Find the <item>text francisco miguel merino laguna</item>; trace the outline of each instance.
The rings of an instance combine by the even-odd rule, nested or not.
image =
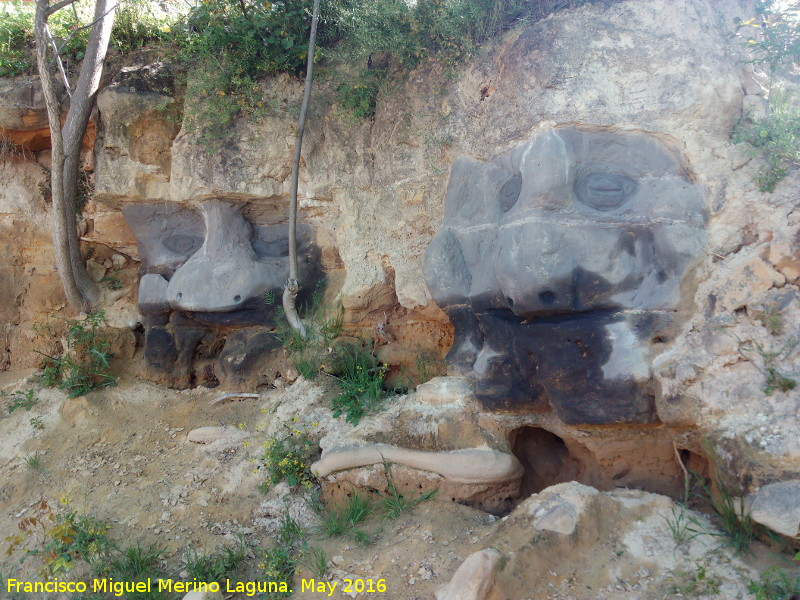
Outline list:
[[[90,591],[94,593],[108,593],[120,597],[127,593],[161,591],[182,593],[195,592],[230,592],[242,593],[248,596],[254,596],[259,593],[274,592],[292,592],[286,581],[234,581],[226,579],[224,583],[200,581],[195,579],[188,581],[177,581],[170,579],[147,579],[140,581],[119,581],[112,578],[94,578],[91,583],[70,581],[62,581],[56,578],[48,581],[27,581],[8,578],[6,582],[6,593],[85,593]],[[341,581],[326,581],[311,579],[300,579],[301,592],[321,593],[330,597],[341,583],[343,592],[386,592],[386,584],[384,579],[345,579]]]

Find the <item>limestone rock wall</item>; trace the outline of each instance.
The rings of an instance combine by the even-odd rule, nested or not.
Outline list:
[[[703,196],[709,216],[707,244],[695,267],[692,288],[684,290],[686,316],[682,331],[654,354],[657,419],[674,429],[684,447],[700,451],[709,435],[718,441],[719,460],[740,464],[769,464],[749,470],[757,483],[800,472],[800,448],[790,434],[797,423],[797,390],[768,389],[770,368],[786,373],[797,372],[797,353],[785,352],[797,332],[798,301],[797,179],[784,181],[773,196],[759,193],[750,176],[758,163],[730,141],[731,131],[745,107],[764,106],[763,78],[742,62],[742,48],[734,36],[734,17],[749,18],[754,12],[751,0],[630,0],[575,8],[513,31],[450,77],[440,67],[423,67],[383,92],[373,121],[356,122],[335,105],[335,74],[319,69],[304,146],[300,181],[301,219],[314,228],[324,267],[345,307],[349,323],[368,330],[383,322],[396,341],[382,349],[387,358],[405,356],[419,345],[445,353],[452,343],[452,325],[433,300],[422,275],[423,254],[440,227],[450,166],[460,155],[486,162],[557,126],[589,126],[652,136],[679,150]],[[123,257],[126,283],[134,283],[138,257],[134,238],[119,210],[128,203],[192,203],[213,198],[239,203],[253,222],[285,223],[295,116],[290,107],[298,106],[302,83],[282,76],[264,84],[265,115],[239,119],[211,154],[180,121],[183,99],[163,65],[127,69],[99,94],[93,161],[95,201],[86,208],[84,239],[98,249],[100,266],[114,254]],[[39,184],[47,178],[39,163],[21,160],[2,163],[0,299],[5,349],[0,344],[0,369],[25,363],[14,342],[36,316],[63,306],[48,250],[46,205]],[[23,95],[3,94],[0,127],[15,140],[34,139],[42,127],[40,102],[31,86]],[[119,324],[135,318],[133,285],[115,308]],[[40,144],[29,149],[46,165],[46,149]],[[779,353],[765,364],[764,353]]]

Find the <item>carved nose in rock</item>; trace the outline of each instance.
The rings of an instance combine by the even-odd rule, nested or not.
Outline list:
[[[206,230],[204,244],[186,263],[177,269],[169,283],[167,293],[170,304],[174,309],[201,312],[229,312],[240,308],[243,303],[260,293],[265,286],[265,265],[258,261],[252,247],[253,227],[242,215],[237,207],[221,201],[207,201],[200,208],[205,222]]]

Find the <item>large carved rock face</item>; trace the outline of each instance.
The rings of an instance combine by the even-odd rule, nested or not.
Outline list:
[[[128,205],[122,210],[137,238],[142,265],[137,306],[145,324],[145,360],[157,378],[177,387],[189,385],[195,367],[196,351],[199,345],[203,354],[212,356],[221,351],[221,359],[213,368],[215,377],[233,385],[246,384],[247,374],[230,372],[256,368],[257,356],[275,347],[274,341],[264,330],[274,324],[273,307],[266,304],[264,296],[271,293],[278,303],[288,271],[288,227],[284,224],[260,225],[247,220],[238,205],[220,200],[202,202],[196,209],[173,203]],[[298,257],[301,282],[318,281],[319,252],[312,243],[310,230],[300,226]]]
[[[680,155],[654,136],[639,132],[617,132],[605,129],[563,127],[543,132],[489,164],[462,157],[454,164],[449,182],[442,228],[425,253],[425,279],[434,299],[448,314],[456,329],[456,339],[447,361],[472,379],[477,395],[488,408],[521,412],[554,410],[562,420],[575,425],[655,421],[650,364],[655,349],[669,339],[680,307],[686,276],[705,244],[706,211],[702,190],[693,180]]]

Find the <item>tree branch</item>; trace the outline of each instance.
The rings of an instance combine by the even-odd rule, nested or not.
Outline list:
[[[304,132],[306,115],[310,98],[313,77],[314,53],[320,0],[314,0],[312,19],[307,56],[307,69],[303,97],[297,126],[290,189],[289,242],[289,277],[285,286],[282,300],[284,311],[291,327],[305,339],[314,333],[307,330],[297,314],[295,301],[299,288],[298,280],[297,245],[297,224],[298,186],[302,139]]]
[[[63,64],[59,50],[56,46],[55,41],[51,34],[47,25],[45,25],[44,33],[48,42],[53,48],[56,63],[62,76],[66,91],[69,97],[71,98],[72,94],[68,79]]]
[[[110,13],[118,7],[120,3],[117,3],[104,13],[104,14],[97,18],[92,22],[88,24],[74,28],[70,34],[62,43],[58,50],[59,54],[74,36],[80,31],[84,29],[89,28],[93,26],[99,21],[104,18]]]
[[[45,13],[48,18],[50,16],[59,10],[67,6],[76,2],[76,0],[61,0],[48,7]]]

